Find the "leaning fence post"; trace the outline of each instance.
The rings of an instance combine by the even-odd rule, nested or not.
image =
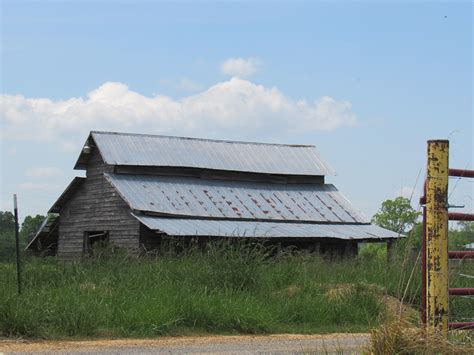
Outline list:
[[[440,331],[446,334],[448,330],[448,306],[448,225],[447,196],[449,172],[449,141],[445,140],[429,140],[428,145],[427,178],[426,183],[426,317],[428,329],[433,330]]]

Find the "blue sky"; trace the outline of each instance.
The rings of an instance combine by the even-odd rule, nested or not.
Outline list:
[[[88,131],[96,129],[271,142],[314,144],[339,174],[329,179],[367,215],[371,216],[385,199],[409,193],[420,173],[416,197],[424,174],[426,139],[449,138],[451,142],[451,166],[473,169],[473,141],[472,2],[466,2],[212,2],[177,3],[114,1],[91,2],[44,2],[1,1],[1,123],[2,174],[1,209],[11,209],[11,194],[18,193],[22,214],[45,213],[73,177],[83,173],[71,170]],[[462,204],[473,211],[473,182],[451,180],[451,203]]]

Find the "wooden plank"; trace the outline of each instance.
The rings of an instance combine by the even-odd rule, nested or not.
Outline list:
[[[114,188],[103,177],[104,172],[112,172],[111,167],[105,166],[98,152],[96,149],[89,160],[86,172],[87,179],[82,187],[80,192],[71,198],[60,212],[58,255],[59,259],[81,256],[83,247],[83,236],[85,231],[109,231],[109,240],[118,246],[130,248],[139,248],[139,233],[140,223],[131,216],[127,205],[116,192]]]

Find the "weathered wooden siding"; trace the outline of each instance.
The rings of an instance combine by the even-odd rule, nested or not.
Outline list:
[[[83,247],[84,231],[109,231],[109,242],[115,245],[133,250],[138,250],[139,244],[140,223],[130,215],[130,209],[109,183],[103,177],[104,172],[113,172],[113,167],[105,165],[97,149],[93,149],[86,171],[87,179],[65,206],[60,211],[58,250],[58,258],[63,259],[77,259],[82,255]]]

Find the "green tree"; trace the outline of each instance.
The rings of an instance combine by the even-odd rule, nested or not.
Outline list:
[[[20,235],[21,239],[24,241],[30,241],[31,239],[37,231],[45,219],[46,217],[42,215],[37,214],[37,215],[33,217],[31,216],[26,216],[21,226]]]
[[[389,199],[383,202],[379,211],[373,216],[372,221],[375,224],[379,226],[393,231],[399,233],[405,233],[414,227],[417,220],[420,215],[421,214],[412,208],[409,199],[402,197],[398,197],[393,200]]]
[[[9,211],[0,211],[0,261],[10,261],[14,260],[15,254],[15,230],[14,215]],[[26,216],[21,225],[19,238],[21,251],[25,248],[32,235],[37,231],[43,221],[46,217],[41,215],[31,216]]]
[[[449,243],[449,248],[452,250],[461,250],[466,244],[474,242],[474,222],[462,221],[458,222],[459,229],[450,229],[448,239]]]
[[[0,211],[0,233],[6,232],[10,232],[14,230],[14,215],[9,211]]]
[[[14,227],[15,226],[13,214],[9,211],[0,211],[0,261],[11,261],[13,257],[15,252],[15,248]]]

